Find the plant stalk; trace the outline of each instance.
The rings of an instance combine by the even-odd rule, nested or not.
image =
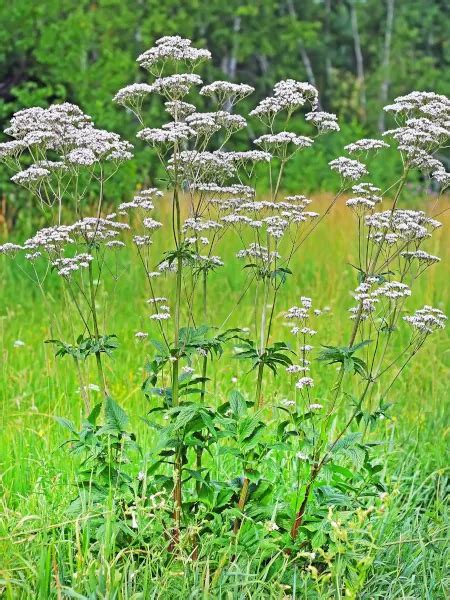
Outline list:
[[[89,263],[88,271],[89,279],[90,296],[91,304],[91,312],[93,321],[94,333],[97,342],[100,338],[95,300],[95,291],[93,277],[93,272],[92,263]],[[107,390],[106,381],[104,373],[100,351],[97,351],[95,354],[98,373],[100,384],[104,397],[108,396]]]

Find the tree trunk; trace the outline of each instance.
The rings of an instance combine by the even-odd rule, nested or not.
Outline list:
[[[317,88],[317,84],[314,72],[310,58],[301,38],[302,37],[298,37],[297,43],[299,48],[300,56],[305,69],[308,81],[310,84]],[[297,15],[295,7],[292,0],[287,0],[287,6],[289,14],[293,19],[297,20]],[[321,109],[320,100],[318,108]]]
[[[394,15],[394,8],[395,0],[387,0],[387,8],[386,25],[382,64],[382,80],[380,88],[380,109],[386,104],[388,99],[390,80],[390,61],[392,38]],[[381,133],[385,131],[385,114],[384,110],[380,110],[378,124],[378,128]]]
[[[365,88],[364,63],[359,33],[358,20],[356,8],[355,4],[355,0],[351,0],[350,5],[350,16],[352,32],[354,44],[354,48],[356,63],[356,67],[357,81],[359,89],[360,109],[362,121],[366,121],[367,113],[367,108]]]

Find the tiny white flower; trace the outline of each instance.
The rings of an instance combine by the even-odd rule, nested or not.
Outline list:
[[[296,454],[296,458],[299,460],[304,461],[308,461],[309,459],[308,455],[302,452],[297,452]]]
[[[265,529],[270,532],[279,530],[279,526],[273,521],[267,521],[264,525]]]

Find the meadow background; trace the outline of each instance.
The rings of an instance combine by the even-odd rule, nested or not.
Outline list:
[[[314,83],[320,90],[323,108],[338,113],[342,131],[320,141],[312,159],[303,153],[289,166],[288,191],[307,193],[315,200],[312,209],[321,212],[338,181],[324,165],[340,154],[344,145],[366,134],[375,135],[390,125],[379,117],[382,104],[414,89],[450,94],[447,3],[438,1],[342,1],[230,2],[166,1],[34,2],[18,0],[0,8],[0,120],[3,126],[16,109],[66,100],[79,104],[99,126],[119,132],[134,143],[135,124],[110,99],[120,87],[141,77],[133,58],[162,35],[181,34],[212,50],[211,76],[257,84],[257,93],[248,103],[256,104],[278,79],[289,76]],[[7,258],[0,258],[0,596],[7,598],[63,598],[54,582],[56,556],[65,556],[64,567],[85,580],[86,599],[90,582],[104,576],[106,589],[121,590],[105,598],[148,598],[156,580],[161,597],[197,598],[195,580],[208,567],[207,562],[194,566],[160,565],[155,557],[145,566],[148,580],[141,596],[133,586],[134,557],[116,565],[105,547],[100,558],[88,550],[82,537],[73,553],[68,531],[80,531],[76,523],[67,524],[66,504],[72,497],[77,463],[61,447],[68,435],[53,419],[56,414],[81,422],[82,404],[75,375],[63,362],[56,363],[53,349],[42,342],[51,336],[49,318],[63,302],[60,286],[48,279],[49,304],[45,304],[37,288]],[[373,558],[366,572],[360,598],[445,598],[449,588],[448,561],[448,509],[447,505],[449,409],[448,376],[449,333],[442,331],[408,367],[391,392],[392,412],[375,434],[389,494],[386,511],[375,520]],[[285,307],[295,303],[301,294],[326,300],[332,312],[322,325],[323,335],[333,341],[347,339],[351,324],[332,315],[344,314],[351,301],[349,290],[355,287],[353,238],[349,233],[354,224],[343,199],[303,247],[293,266],[295,275],[289,283]],[[141,391],[147,347],[134,341],[134,333],[148,326],[140,316],[147,296],[136,259],[131,268],[119,258],[116,282],[100,290],[99,307],[104,319],[113,322],[120,342],[111,373],[111,393],[125,407],[142,442],[151,447],[151,432],[140,419],[150,408]],[[0,170],[0,240],[21,241],[46,221],[26,192],[14,189],[4,168]],[[417,286],[410,308],[430,304],[450,313],[448,290],[448,212],[437,217],[447,226],[436,233],[427,249],[443,259]],[[136,159],[123,167],[106,190],[106,201],[112,206],[131,198],[138,185],[161,185],[157,161],[137,144]],[[220,598],[281,598],[280,577],[250,571],[229,573]],[[245,277],[226,260],[236,251],[225,239],[220,250],[226,265],[220,275],[211,275],[211,303],[225,320]],[[219,401],[233,388],[232,378],[238,378],[242,390],[254,388],[254,380],[237,361],[218,373],[213,387]],[[402,201],[401,208],[420,208],[435,214],[448,209],[448,200],[423,202],[426,182],[418,180]],[[374,183],[382,187],[394,179],[399,166],[388,152],[385,159],[369,165]],[[238,312],[231,315],[230,326],[252,326],[252,304],[249,296]],[[284,398],[284,383],[281,377],[272,379],[264,394]],[[338,597],[318,584],[317,598]],[[161,122],[161,110],[157,103],[151,106],[156,124]],[[301,582],[293,595],[302,598]],[[276,326],[282,328],[281,313]]]

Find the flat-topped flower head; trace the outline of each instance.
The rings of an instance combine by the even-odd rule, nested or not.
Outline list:
[[[0,143],[0,162],[8,162],[8,160],[14,159],[20,156],[23,151],[27,148],[27,144],[21,140],[7,141],[9,142]]]
[[[175,120],[182,120],[192,113],[196,112],[196,107],[192,104],[178,100],[174,100],[172,101],[168,101],[164,103],[165,109]]]
[[[49,177],[51,173],[48,169],[35,166],[36,165],[32,165],[24,170],[17,173],[11,177],[11,181],[17,184],[21,185],[25,187],[32,187],[40,183]]]
[[[236,168],[231,157],[232,153],[217,151],[212,152],[206,151],[201,152],[193,150],[186,150],[178,153],[177,158],[177,165],[178,173],[183,175],[186,179],[194,184],[206,183],[211,181],[218,182],[223,182],[233,177],[236,172]],[[168,171],[174,172],[174,156],[168,160]]]
[[[372,292],[372,297],[385,297],[391,300],[397,300],[401,298],[407,297],[411,295],[411,289],[405,284],[401,282],[393,281],[389,281],[391,282],[386,282]]]
[[[438,257],[430,254],[420,249],[415,251],[404,251],[399,254],[408,261],[416,261],[421,264],[430,265],[439,262],[441,259]]]
[[[389,148],[389,144],[381,140],[364,138],[352,143],[345,146],[344,149],[351,154],[364,153],[371,151],[376,151],[385,148]]]
[[[397,116],[409,116],[422,114],[439,120],[444,119],[448,119],[450,115],[450,101],[446,96],[430,92],[414,91],[406,95],[395,98],[394,103],[384,107],[384,111],[393,113]]]
[[[367,213],[372,212],[376,206],[377,202],[367,197],[361,196],[357,196],[346,201],[346,206],[350,208],[357,216],[362,216]]]
[[[250,113],[251,116],[255,116],[264,121],[272,122],[276,115],[284,110],[290,115],[296,110],[301,107],[308,101],[311,105],[313,111],[317,108],[318,102],[318,92],[310,83],[296,81],[291,79],[278,82],[274,87],[274,96],[263,99]]]
[[[154,91],[153,86],[145,83],[133,83],[119,90],[112,100],[120,105],[135,108],[139,108],[146,97]]]
[[[183,142],[196,135],[196,131],[184,122],[171,122],[162,126],[162,128],[145,128],[137,133],[137,137],[153,146],[166,145],[174,145],[172,144]]]
[[[156,41],[155,46],[141,54],[137,59],[140,66],[152,72],[154,72],[161,68],[167,63],[175,63],[184,62],[193,68],[202,61],[211,59],[211,54],[208,50],[195,48],[190,40],[179,36],[164,36]]]
[[[311,147],[314,142],[312,138],[305,136],[298,135],[292,132],[287,131],[283,131],[272,134],[265,134],[254,140],[254,143],[262,148],[266,152],[285,160],[291,157],[296,152],[302,149]]]
[[[320,111],[315,111],[305,114],[305,120],[313,125],[317,128],[319,134],[335,131],[340,131],[340,129],[337,118],[336,114]]]
[[[185,73],[183,74],[178,74],[170,75],[165,77],[157,78],[152,85],[155,92],[166,97],[171,101],[175,101],[179,100],[189,93],[191,87],[202,84],[202,80],[198,75],[190,73]]]
[[[356,160],[351,159],[344,157],[340,157],[329,162],[329,165],[332,170],[338,172],[341,176],[344,181],[356,181],[362,178],[363,176],[368,174],[366,166],[362,163]]]
[[[81,269],[86,269],[93,260],[93,256],[84,252],[73,257],[67,258],[60,258],[54,259],[51,263],[52,267],[56,270],[57,274],[61,276],[66,278],[70,278],[73,274]]]
[[[403,319],[410,324],[412,328],[422,334],[428,335],[439,329],[445,328],[447,317],[441,310],[425,305],[422,309],[418,309],[413,315],[404,316]]]
[[[299,379],[296,384],[296,388],[301,389],[310,388],[314,387],[314,380],[310,377],[305,376]]]
[[[232,106],[241,100],[254,92],[255,88],[246,84],[240,84],[219,80],[207,85],[203,86],[199,92],[201,95],[214,98],[219,106],[226,104],[231,107]]]
[[[398,209],[393,212],[389,211],[377,212],[371,215],[365,217],[365,224],[372,229],[371,238],[374,242],[378,243],[385,240],[391,243],[395,243],[402,240],[408,240],[418,242],[430,237],[432,231],[441,226],[441,223],[433,218],[427,217],[424,211],[419,211]]]
[[[214,182],[204,182],[194,183],[194,182],[189,185],[190,192],[196,192],[200,194],[205,194],[217,196],[221,198],[232,198],[239,197],[252,198],[255,194],[255,188],[241,184],[221,185]]]
[[[18,140],[24,140],[27,145],[41,144],[45,147],[57,150],[71,143],[73,136],[77,131],[93,127],[90,117],[82,112],[78,106],[67,102],[60,104],[54,104],[47,108],[35,107],[22,110],[15,113],[11,119],[9,128],[5,129],[5,133]]]

